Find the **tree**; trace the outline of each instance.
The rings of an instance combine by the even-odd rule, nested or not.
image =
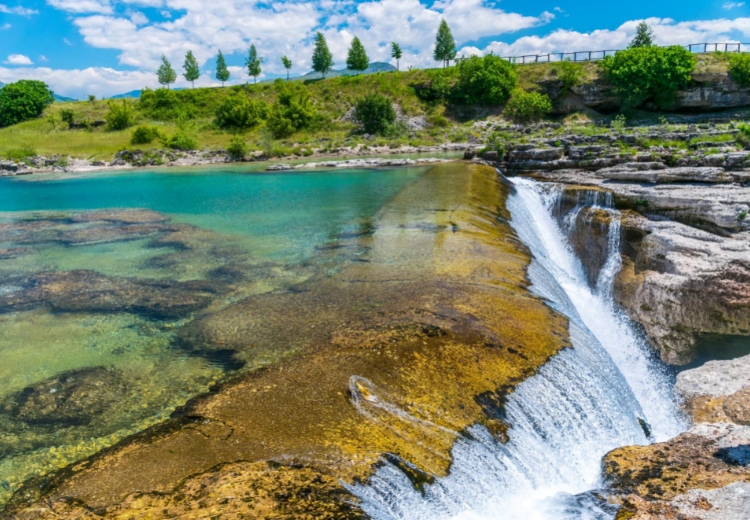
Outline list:
[[[517,85],[517,76],[514,65],[497,56],[491,54],[483,57],[473,56],[461,61],[458,66],[458,80],[454,88],[453,96],[455,100],[467,105],[474,105],[478,104],[492,106],[500,105],[506,102]]]
[[[354,70],[358,73],[366,70],[369,66],[369,58],[364,47],[358,37],[354,37],[348,55],[346,63],[349,70]]]
[[[391,57],[397,60],[397,70],[400,70],[399,62],[402,57],[402,49],[401,49],[399,44],[395,42],[391,42]]]
[[[53,93],[45,83],[35,80],[20,80],[14,83],[3,86],[0,90],[0,128],[12,125],[41,116],[45,108],[54,102]]]
[[[287,80],[289,80],[289,73],[292,67],[292,61],[286,56],[282,56],[281,60],[283,65],[287,71]]]
[[[194,83],[200,76],[200,72],[199,65],[197,61],[192,52],[193,51],[188,51],[186,55],[183,67],[185,71],[183,75],[186,80],[191,82],[194,89]]]
[[[638,24],[636,31],[636,35],[627,48],[632,48],[649,47],[654,46],[654,33],[650,26],[646,22],[642,22]]]
[[[322,74],[323,78],[325,78],[326,74],[331,70],[334,64],[332,54],[328,48],[326,40],[322,33],[317,32],[315,40],[315,44],[312,61],[313,70]]]
[[[162,55],[162,65],[158,68],[157,73],[158,80],[161,85],[165,85],[169,89],[169,85],[175,82],[177,78],[177,75],[170,63],[164,55]]]
[[[274,81],[278,95],[277,100],[271,108],[267,119],[266,126],[272,133],[274,137],[279,138],[287,137],[296,131],[306,128],[316,119],[317,115],[310,93],[306,87],[300,82],[284,82],[281,78]]]
[[[264,62],[263,58],[259,58],[257,52],[255,45],[253,44],[250,48],[246,64],[248,70],[248,74],[254,78],[254,83],[257,83],[257,77],[262,73],[261,64]]]
[[[454,59],[457,53],[456,48],[456,44],[449,27],[446,21],[443,19],[440,24],[436,38],[434,54],[434,59],[437,61],[441,61],[444,63],[444,67],[448,65],[450,61]]]
[[[221,51],[220,50],[217,58],[216,73],[216,79],[222,82],[222,86],[224,86],[224,83],[230,79],[230,73],[227,67],[225,59]]]

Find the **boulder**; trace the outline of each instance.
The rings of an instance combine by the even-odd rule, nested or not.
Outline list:
[[[724,399],[723,407],[725,414],[736,424],[750,426],[750,385]]]

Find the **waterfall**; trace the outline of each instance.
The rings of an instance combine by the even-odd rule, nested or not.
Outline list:
[[[600,493],[601,458],[614,448],[665,440],[679,434],[686,427],[672,396],[668,376],[627,318],[618,311],[612,297],[614,279],[620,268],[620,238],[619,215],[605,194],[582,194],[572,213],[591,205],[611,211],[613,217],[608,234],[608,255],[594,288],[588,285],[582,264],[568,244],[563,227],[566,221],[560,213],[561,187],[514,177],[514,192],[507,201],[515,231],[534,254],[528,271],[532,290],[569,319],[569,331],[573,348],[562,351],[510,395],[505,410],[510,429],[508,443],[502,444],[481,426],[475,426],[457,440],[452,451],[450,474],[417,491],[400,468],[385,461],[366,484],[354,484],[347,488],[359,498],[362,508],[376,520],[574,520],[611,520],[617,512]]]

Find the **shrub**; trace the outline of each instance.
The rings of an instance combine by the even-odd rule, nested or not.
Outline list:
[[[558,69],[558,77],[562,83],[565,90],[569,92],[572,88],[578,85],[584,74],[583,67],[579,64],[573,62],[569,59],[561,61],[557,67]]]
[[[733,80],[739,85],[745,87],[750,86],[750,54],[746,53],[733,53],[729,55],[729,72]]]
[[[317,115],[308,90],[303,84],[296,82],[288,82],[278,79],[274,82],[278,93],[278,99],[271,108],[266,125],[276,138],[288,137],[296,131],[306,128],[315,120]]]
[[[529,122],[538,120],[551,111],[552,107],[551,101],[547,95],[534,92],[527,92],[519,89],[514,92],[505,109],[505,113],[515,120],[521,122]]]
[[[620,113],[610,124],[611,128],[616,131],[621,132],[625,129],[627,122],[626,116]]]
[[[148,118],[158,120],[172,120],[179,116],[182,103],[178,99],[176,91],[165,89],[159,89],[153,90],[146,88],[142,90],[140,98],[138,102],[138,107]]]
[[[422,85],[415,86],[415,90],[419,98],[424,101],[430,103],[445,102],[450,98],[454,82],[452,77],[453,69],[442,69],[434,71],[428,71],[430,79],[429,83]]]
[[[450,121],[446,117],[441,114],[434,114],[427,116],[426,121],[432,126],[440,128],[444,128],[450,126]]]
[[[229,156],[233,159],[238,160],[242,160],[247,155],[248,151],[248,147],[246,142],[244,138],[236,136],[231,141],[227,149]]]
[[[106,128],[110,131],[114,131],[125,130],[134,124],[134,116],[133,111],[126,100],[122,100],[122,103],[110,102],[109,105],[109,111],[106,117],[107,124]]]
[[[238,95],[227,97],[219,107],[216,114],[215,122],[218,127],[223,128],[245,129],[255,127],[267,114],[267,105],[262,101],[257,101]]]
[[[130,143],[133,145],[139,145],[148,144],[152,143],[155,139],[162,137],[161,133],[157,128],[150,126],[138,126],[134,131],[131,137]]]
[[[696,63],[696,58],[691,52],[679,46],[665,47],[641,47],[624,50],[606,58],[601,62],[609,81],[614,85],[616,95],[621,99],[624,108],[636,108],[651,98],[659,108],[668,108],[673,104],[677,91],[687,85]]]
[[[34,80],[21,80],[4,86],[0,91],[0,127],[9,126],[41,116],[45,108],[54,102],[53,93],[44,82]]]
[[[75,119],[75,115],[73,110],[68,109],[64,109],[60,111],[61,120],[66,123],[67,123],[70,129],[74,125]]]
[[[369,94],[364,97],[359,99],[355,105],[355,116],[362,125],[365,132],[369,134],[384,134],[388,126],[393,124],[396,120],[396,113],[390,99],[380,94]]]
[[[5,158],[16,162],[20,162],[27,158],[32,157],[37,155],[35,150],[29,146],[24,146],[18,149],[10,149],[5,152]]]
[[[178,116],[176,121],[177,131],[172,137],[162,139],[163,145],[169,148],[186,151],[198,149],[198,144],[197,139],[194,134],[194,123],[187,114],[183,113]]]
[[[483,57],[473,56],[467,59],[461,60],[458,70],[459,78],[454,90],[454,99],[459,102],[472,105],[478,104],[485,105],[500,105],[506,102],[517,85],[517,76],[514,66],[507,61],[497,56],[488,55]]]

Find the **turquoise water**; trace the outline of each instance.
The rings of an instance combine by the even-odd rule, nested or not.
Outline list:
[[[67,466],[169,417],[174,410],[223,379],[229,370],[251,370],[275,363],[285,355],[286,344],[269,351],[253,350],[240,359],[226,360],[226,356],[206,349],[201,342],[176,334],[195,317],[245,298],[290,289],[330,268],[329,260],[322,269],[314,262],[317,251],[332,250],[321,246],[340,237],[372,231],[379,209],[402,189],[418,179],[429,167],[277,173],[251,173],[234,169],[161,170],[67,176],[50,175],[0,179],[0,459],[0,507],[28,479]]]
[[[213,172],[209,169],[176,173],[143,171],[127,173],[90,175],[85,177],[60,180],[28,181],[24,179],[0,180],[0,212],[87,210],[110,208],[144,208],[168,214],[176,220],[220,233],[239,235],[249,238],[255,254],[277,258],[308,256],[317,244],[336,237],[349,225],[370,217],[391,197],[422,174],[427,167],[410,168],[278,173],[271,174],[261,173]]]

